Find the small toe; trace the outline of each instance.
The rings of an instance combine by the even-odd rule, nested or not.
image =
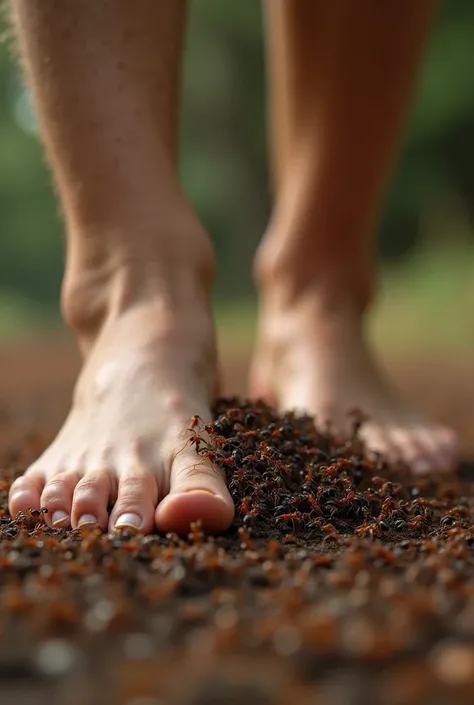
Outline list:
[[[111,487],[110,476],[106,469],[93,472],[87,472],[84,476],[78,483],[74,491],[73,497],[71,517],[71,523],[73,528],[89,523],[97,523],[101,528],[105,529],[108,524],[108,514],[107,510],[111,491]]]
[[[416,433],[411,428],[397,427],[390,431],[391,442],[396,449],[396,454],[397,460],[405,464],[414,474],[423,475],[432,472],[436,467],[436,460],[432,448],[424,441],[423,437]]]
[[[141,468],[130,468],[120,473],[119,479],[117,499],[109,520],[109,530],[112,531],[116,529],[130,527],[145,533],[150,533],[154,527],[154,514],[158,496],[158,486],[155,476],[151,471]]]
[[[396,461],[399,457],[397,446],[396,442],[393,441],[389,432],[382,427],[367,425],[363,432],[362,436],[367,450],[381,455],[383,459],[390,463]]]
[[[234,506],[223,477],[219,470],[208,460],[197,460],[194,453],[181,454],[175,458],[172,468],[169,493],[157,507],[155,519],[157,528],[163,532],[174,532],[182,535],[189,531],[191,523],[199,520],[202,524],[203,530],[209,533],[216,533],[227,529],[231,524],[234,514]]]
[[[74,490],[81,476],[76,472],[64,471],[59,472],[47,481],[41,496],[41,505],[47,508],[48,512],[45,518],[47,523],[51,526],[65,528],[70,525],[71,509]]]
[[[37,510],[41,508],[41,494],[43,490],[45,481],[44,477],[41,473],[31,472],[27,472],[19,477],[12,483],[9,494],[9,510],[12,517],[14,517],[21,511],[26,511],[29,509],[35,509]]]
[[[441,426],[435,429],[434,436],[438,445],[440,456],[444,462],[443,470],[451,471],[455,469],[460,459],[460,441],[457,433],[451,429]]]

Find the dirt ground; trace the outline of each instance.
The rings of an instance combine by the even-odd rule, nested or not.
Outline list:
[[[67,408],[79,360],[71,341],[59,337],[0,346],[0,702],[33,705],[274,705],[471,705],[474,688],[474,486],[454,477],[416,483],[405,475],[394,474],[379,461],[364,459],[355,443],[340,446],[313,430],[311,424],[231,401],[222,406],[211,434],[237,508],[234,525],[222,537],[204,538],[197,525],[186,538],[46,529],[39,511],[11,519],[6,510],[9,482],[53,436]],[[424,411],[460,430],[465,457],[474,459],[474,359],[391,357],[386,366],[398,387]],[[228,348],[224,355],[225,393],[244,395],[248,355]]]

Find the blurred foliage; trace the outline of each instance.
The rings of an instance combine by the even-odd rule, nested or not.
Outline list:
[[[187,191],[216,243],[220,268],[217,292],[221,300],[249,296],[251,289],[251,256],[265,227],[270,207],[266,158],[264,56],[262,21],[258,2],[227,3],[220,0],[196,0],[192,7],[186,63],[182,128],[182,174]],[[470,237],[474,200],[474,90],[471,79],[474,31],[474,3],[470,0],[452,0],[443,7],[425,61],[405,145],[387,201],[381,231],[381,253],[387,260],[404,256],[420,242],[429,243],[440,238]],[[49,173],[44,162],[28,93],[23,89],[20,76],[7,41],[0,48],[0,287],[46,307],[57,305],[64,254],[62,225]]]

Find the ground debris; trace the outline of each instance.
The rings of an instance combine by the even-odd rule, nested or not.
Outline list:
[[[237,510],[233,527],[222,536],[205,537],[195,524],[187,537],[72,531],[46,528],[42,513],[26,512],[12,519],[7,514],[8,485],[21,468],[21,454],[4,453],[0,492],[0,702],[29,703],[113,703],[117,705],[180,705],[260,703],[424,705],[451,702],[471,704],[474,684],[474,493],[470,485],[447,476],[416,482],[403,467],[389,469],[379,457],[367,457],[358,436],[358,422],[350,439],[336,438],[329,429],[316,430],[311,418],[276,414],[267,405],[232,398],[218,401],[213,422],[193,429],[192,440],[200,456],[206,456],[223,469]]]

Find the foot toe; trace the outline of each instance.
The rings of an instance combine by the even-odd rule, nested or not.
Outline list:
[[[107,510],[111,491],[111,485],[110,476],[106,469],[93,472],[87,472],[84,476],[78,483],[74,491],[73,497],[71,517],[71,523],[73,528],[89,523],[95,523],[99,524],[101,528],[106,528],[108,524],[108,514]]]
[[[60,528],[64,528],[70,526],[71,509],[74,490],[80,478],[78,472],[64,471],[58,473],[47,481],[41,496],[41,505],[47,508],[48,512],[45,518],[47,523],[51,526],[55,526]]]
[[[184,534],[189,531],[191,523],[200,520],[204,531],[211,533],[219,532],[228,528],[232,521],[234,513],[234,506],[223,477],[219,470],[206,460],[199,461],[196,465],[196,456],[192,454],[180,454],[174,461],[171,474],[170,492],[157,507],[155,518],[157,527],[160,531]]]
[[[124,527],[132,527],[144,533],[150,533],[154,527],[154,514],[158,496],[158,487],[156,479],[152,472],[141,468],[131,468],[119,474],[119,479],[117,499],[109,520],[109,531]]]
[[[12,483],[9,494],[9,510],[12,517],[15,517],[19,511],[25,511],[29,509],[41,509],[41,494],[43,490],[45,481],[44,477],[41,473],[31,472],[27,472],[19,477]]]
[[[397,443],[393,439],[388,431],[383,428],[370,424],[372,425],[367,425],[362,434],[363,439],[367,449],[372,452],[381,454],[388,462],[393,462],[398,459]]]
[[[412,428],[408,427],[397,427],[390,431],[391,442],[396,449],[396,460],[401,461],[407,465],[415,474],[420,475],[426,474],[435,470],[437,466],[437,461],[434,450],[420,432],[414,432]]]
[[[435,430],[435,437],[438,444],[440,455],[444,461],[444,469],[449,470],[454,470],[459,461],[460,457],[460,445],[459,438],[456,432],[441,426]]]

